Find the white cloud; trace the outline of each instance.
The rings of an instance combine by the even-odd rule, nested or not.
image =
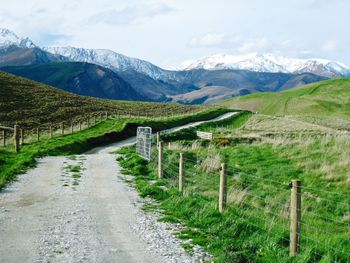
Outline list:
[[[138,24],[146,22],[153,19],[157,16],[166,14],[174,11],[174,9],[168,5],[163,3],[157,3],[153,4],[147,4],[149,5],[141,4],[131,6],[121,9],[117,10],[113,9],[114,10],[108,10],[100,12],[90,17],[88,20],[90,24],[101,23],[116,25],[121,25]]]
[[[225,41],[225,36],[226,35],[213,33],[209,33],[202,36],[197,36],[193,38],[189,41],[189,46],[194,47],[210,47],[222,45]]]
[[[56,1],[38,0],[24,1],[16,0],[10,1],[0,0],[0,26],[9,28],[19,35],[30,37],[37,45],[69,45],[90,48],[107,48],[130,56],[142,58],[161,65],[217,53],[239,54],[249,52],[270,52],[288,56],[319,57],[343,61],[350,64],[350,54],[348,50],[350,43],[350,37],[345,33],[350,20],[348,13],[350,6],[350,0],[301,0],[289,1],[268,0],[264,1],[252,0],[224,0],[220,1],[202,0],[127,0],[64,0]]]
[[[333,1],[325,0],[312,0],[309,2],[309,6],[312,8],[328,7],[326,8],[328,8],[330,4],[334,6],[335,5],[342,4],[348,2],[348,0],[331,0]]]
[[[321,46],[320,50],[325,52],[329,52],[334,51],[337,49],[338,45],[338,44],[336,40],[330,40],[326,42]]]
[[[269,46],[268,44],[269,44],[268,40],[265,38],[255,38],[257,39],[253,39],[246,41],[245,41],[238,46],[237,50],[240,54],[241,53],[258,52],[267,50]]]
[[[193,38],[189,41],[189,46],[199,48],[210,48],[227,49],[231,50],[236,53],[241,53],[256,52],[265,51],[270,48],[269,43],[267,39],[263,37],[251,38],[247,39],[240,36],[230,36],[218,33],[209,33],[201,36],[197,36]],[[290,41],[286,42],[279,44],[284,46],[289,45]]]

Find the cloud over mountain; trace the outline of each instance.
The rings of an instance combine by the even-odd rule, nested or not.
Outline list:
[[[114,25],[121,25],[138,24],[146,22],[152,19],[157,16],[166,14],[174,11],[174,9],[168,5],[163,3],[155,3],[151,4],[139,4],[130,6],[120,9],[115,9],[103,11],[96,14],[92,16],[88,19],[89,23],[93,24],[98,23],[104,23]]]

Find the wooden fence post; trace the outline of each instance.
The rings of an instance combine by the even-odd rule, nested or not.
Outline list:
[[[157,145],[156,143],[157,147],[159,147],[160,137],[160,132],[157,132],[156,135],[156,141]]]
[[[183,153],[180,153],[179,162],[179,192],[183,193],[184,183],[184,166]]]
[[[83,122],[79,121],[79,131],[82,131],[82,123]]]
[[[106,110],[105,115],[105,119],[108,120],[108,112]]]
[[[64,128],[64,122],[62,122],[61,125],[61,134],[64,135],[64,130],[65,126]]]
[[[94,124],[95,126],[96,124],[96,115],[93,116]]]
[[[292,180],[291,185],[291,193],[290,214],[290,256],[296,256],[300,251],[300,239],[301,217],[301,181],[299,180]]]
[[[37,141],[41,140],[40,139],[40,133],[39,128],[36,128]]]
[[[53,136],[53,132],[52,125],[50,125],[49,130],[49,135],[51,139]]]
[[[3,130],[2,134],[3,136],[3,146],[6,146],[6,130]]]
[[[88,116],[87,121],[87,127],[90,127],[90,116]]]
[[[22,127],[20,130],[20,144],[23,145],[24,143],[24,130]]]
[[[20,136],[19,131],[19,127],[20,126],[16,125],[14,127],[14,145],[16,153],[18,153],[20,148],[19,140]]]
[[[158,177],[159,179],[163,178],[163,173],[162,160],[163,150],[162,146],[162,142],[159,142],[158,149]]]
[[[220,174],[220,180],[219,199],[219,212],[223,212],[225,208],[226,204],[227,194],[227,186],[226,169],[226,164],[222,163],[221,165]]]
[[[74,132],[74,124],[75,123],[71,122],[71,134],[75,133]]]

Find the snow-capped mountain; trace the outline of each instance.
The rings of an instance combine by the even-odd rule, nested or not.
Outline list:
[[[240,69],[258,72],[307,73],[313,73],[317,75],[328,77],[349,76],[350,68],[344,64],[339,62],[322,59],[304,59],[292,58],[270,54],[263,54],[253,53],[251,54],[238,56],[221,54],[206,57],[195,60],[190,60],[183,63],[178,69],[186,71],[196,69],[216,70],[221,69]],[[156,80],[161,80],[165,81],[172,80],[177,80],[176,71],[165,70],[147,61],[123,55],[110,50],[102,49],[88,49],[72,47],[42,47],[40,50],[59,56],[61,60],[67,60],[77,62],[87,62],[99,65],[110,69],[116,72],[127,71],[135,71],[146,75]],[[7,29],[0,29],[0,49],[5,49],[11,46],[15,46],[23,49],[32,48],[40,49],[29,38],[21,38],[11,31]]]
[[[149,62],[139,59],[126,56],[115,52],[110,50],[102,49],[89,49],[70,47],[43,47],[42,49],[48,52],[66,57],[70,60],[76,62],[87,62],[96,64],[110,69],[114,71],[120,71],[133,70],[137,72],[145,74],[155,79],[160,79],[166,76],[166,71],[162,69]]]
[[[126,56],[110,50],[102,49],[89,49],[70,47],[42,47],[40,48],[33,43],[29,38],[23,38],[19,37],[13,32],[7,29],[0,28],[0,49],[6,49],[11,46],[15,46],[22,49],[37,48],[55,55],[65,57],[69,60],[75,62],[86,62],[96,64],[110,69],[114,71],[123,71],[132,70],[149,76],[154,79],[168,78],[169,76],[168,72],[149,62],[139,59]]]
[[[32,48],[36,47],[34,43],[28,38],[22,38],[17,36],[16,34],[9,30],[8,29],[0,28],[0,49],[5,49],[11,46],[16,46],[20,48]]]
[[[200,58],[202,59],[185,61],[180,67],[181,70],[204,69],[210,70],[225,69],[237,69],[254,71],[259,72],[271,72],[294,73],[312,73],[328,77],[345,76],[349,74],[350,68],[343,63],[322,59],[306,59],[290,58],[282,56],[278,56],[273,54],[263,54],[253,53],[251,54],[238,56],[221,54]]]

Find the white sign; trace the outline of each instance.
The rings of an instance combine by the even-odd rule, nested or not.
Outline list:
[[[205,132],[197,131],[196,133],[198,138],[210,140],[214,139],[213,138],[213,134],[209,132]]]
[[[149,161],[150,161],[151,157],[151,152],[152,132],[152,128],[150,127],[138,127],[137,130],[136,147],[136,151],[140,156]]]

